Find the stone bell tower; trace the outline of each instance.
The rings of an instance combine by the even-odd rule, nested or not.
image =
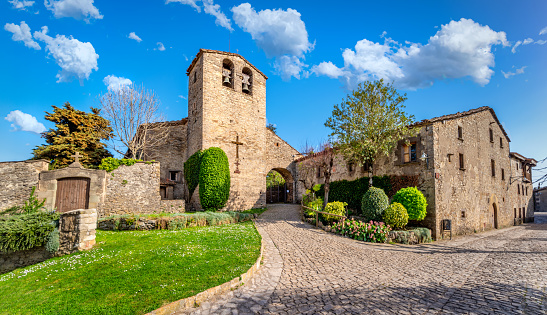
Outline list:
[[[230,198],[227,204],[229,210],[242,210],[265,206],[264,192],[266,172],[265,166],[266,128],[266,76],[239,54],[201,49],[186,72],[189,77],[188,108],[188,140],[187,159],[196,151],[218,146],[227,154],[230,166],[231,178]]]

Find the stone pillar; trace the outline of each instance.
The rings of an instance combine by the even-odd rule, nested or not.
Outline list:
[[[97,224],[97,213],[96,209],[80,209],[67,212],[61,214],[59,227],[60,233],[59,237],[60,245],[57,255],[63,255],[75,252],[81,250],[87,250],[92,248],[95,243],[95,235]]]

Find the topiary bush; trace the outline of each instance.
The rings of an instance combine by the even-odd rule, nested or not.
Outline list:
[[[427,201],[423,194],[415,187],[408,187],[399,190],[392,198],[392,203],[395,202],[402,204],[406,209],[408,213],[409,220],[422,220],[426,217]]]
[[[394,202],[385,209],[383,216],[384,222],[394,228],[402,228],[406,226],[408,222],[409,217],[407,211],[403,205],[399,203]]]
[[[325,206],[324,212],[345,216],[346,215],[346,211],[345,206],[346,208],[347,204],[348,203],[335,201],[336,202],[331,202],[327,203],[326,208]],[[323,219],[324,220],[329,224],[333,223],[331,222],[342,220],[342,218],[334,216],[328,215],[322,215]]]
[[[211,147],[203,152],[200,165],[199,180],[199,194],[201,206],[208,211],[215,211],[224,207],[229,197],[230,189],[230,174],[228,158],[223,150],[217,147]]]
[[[378,188],[374,187],[370,187],[367,192],[363,195],[362,200],[361,206],[362,214],[366,221],[381,221],[384,210],[389,206],[389,200],[383,189]]]
[[[0,217],[0,252],[15,251],[20,251],[44,245],[48,240],[52,231],[55,229],[55,221],[59,219],[59,214],[40,211],[32,214],[15,215],[4,217]]]
[[[200,165],[203,152],[201,150],[194,153],[184,164],[184,175],[186,182],[188,186],[189,194],[189,200],[192,196],[199,183]]]

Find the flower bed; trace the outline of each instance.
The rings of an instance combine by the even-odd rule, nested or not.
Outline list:
[[[340,221],[334,224],[330,227],[330,231],[332,232],[358,240],[375,243],[386,243],[388,240],[388,236],[391,229],[389,225],[386,225],[382,222],[375,222],[371,221],[367,223],[361,221],[351,220],[346,220],[344,223]]]

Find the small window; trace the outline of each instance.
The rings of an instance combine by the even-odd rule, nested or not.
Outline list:
[[[503,167],[501,170],[501,179],[504,180],[505,180],[505,175]]]
[[[232,62],[228,59],[224,59],[223,61],[222,72],[222,85],[228,87],[233,88],[233,84],[234,80],[233,81],[234,73],[234,66]]]
[[[180,182],[181,178],[181,172],[179,171],[169,171],[169,179],[176,182]]]
[[[518,191],[519,196],[520,194],[520,185],[517,185]]]
[[[355,166],[353,162],[351,162],[347,164],[348,169],[348,173],[349,172],[351,173],[355,171]]]
[[[492,142],[494,142],[494,138],[493,131],[490,127],[489,132],[490,138],[490,142],[494,143]]]
[[[249,68],[243,68],[242,73],[242,92],[249,95],[252,95],[252,87],[253,83],[252,72]]]
[[[514,208],[514,218],[517,218],[517,210],[518,209]]]
[[[495,177],[495,162],[492,158],[491,163],[491,176],[494,177]]]
[[[522,218],[522,208],[519,208],[519,218]]]
[[[361,170],[363,173],[368,172],[370,171],[371,167],[370,163],[368,162],[366,162],[362,165]]]
[[[458,139],[463,140],[463,130],[461,126],[458,126]]]
[[[465,168],[464,159],[464,155],[460,153],[459,156],[459,166],[460,170],[464,170]]]
[[[321,178],[322,176],[321,167],[317,167],[317,178]]]
[[[466,218],[466,212],[467,211],[463,210],[461,212],[461,218]]]
[[[193,77],[193,82],[196,83],[197,81],[197,70],[194,70]]]
[[[525,192],[526,197],[528,194],[528,187],[526,187]]]
[[[417,161],[417,154],[416,150],[417,146],[415,142],[413,142],[408,145],[404,145],[403,148],[403,159],[404,163],[414,162]]]
[[[500,140],[499,138],[500,142],[500,148],[503,148],[503,140],[500,136]]]

